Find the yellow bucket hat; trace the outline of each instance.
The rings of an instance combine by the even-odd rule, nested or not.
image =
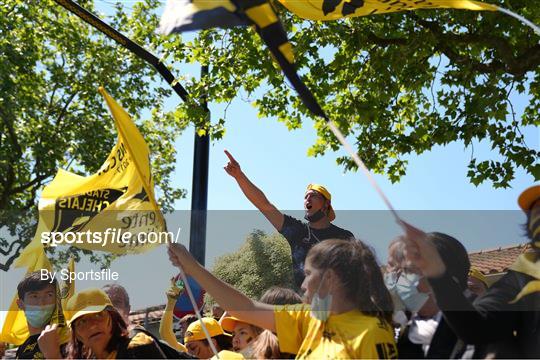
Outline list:
[[[194,322],[189,325],[185,333],[184,338],[184,343],[192,341],[201,340],[206,339],[204,331],[202,325],[206,327],[211,338],[220,335],[224,335],[231,336],[224,332],[220,324],[214,318],[202,317],[202,322],[199,320]]]
[[[94,288],[92,289],[87,289],[79,292],[69,299],[66,305],[65,311],[66,318],[70,327],[74,321],[82,316],[89,314],[98,313],[104,310],[108,307],[114,307],[106,293],[100,289]]]
[[[333,221],[334,220],[336,216],[331,204],[331,195],[329,191],[323,186],[319,184],[309,184],[307,187],[306,192],[310,190],[312,190],[316,191],[321,194],[324,198],[330,202],[329,207],[329,211],[328,215],[329,221]]]

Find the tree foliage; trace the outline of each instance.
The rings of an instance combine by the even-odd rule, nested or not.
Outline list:
[[[275,4],[286,26],[295,49],[299,71],[331,119],[337,122],[341,131],[355,142],[359,154],[370,168],[396,182],[407,172],[407,154],[420,154],[437,146],[459,141],[472,152],[467,175],[474,185],[489,181],[495,187],[509,187],[518,167],[540,180],[537,143],[527,144],[522,133],[526,127],[540,125],[540,39],[533,31],[513,18],[498,12],[479,12],[450,9],[439,9],[369,16],[329,22],[304,21],[283,10],[279,4]],[[249,27],[223,31],[203,32],[192,41],[183,45],[181,53],[170,54],[183,60],[211,64],[210,76],[200,82],[193,79],[192,93],[207,93],[211,102],[229,102],[236,96],[248,97],[264,117],[275,116],[291,130],[300,128],[306,120],[315,122],[318,137],[307,153],[316,157],[341,146],[321,119],[313,119],[284,79],[259,39]],[[536,3],[525,0],[491,0],[523,16],[540,25],[540,10]],[[529,100],[521,116],[517,115],[512,102],[512,95],[522,94]],[[476,158],[473,145],[481,142],[491,145],[492,150],[490,158]],[[349,157],[339,157],[338,162],[346,170],[356,170],[356,166]],[[190,112],[181,106],[179,112]],[[261,86],[265,92],[256,92]]]
[[[176,188],[171,182],[176,156],[174,140],[183,128],[173,113],[164,111],[164,100],[172,94],[167,84],[159,82],[160,76],[149,66],[68,12],[53,1],[23,1],[17,0],[0,3],[0,207],[1,231],[0,250],[6,258],[1,268],[7,270],[22,248],[32,239],[37,217],[37,198],[41,190],[53,177],[60,167],[84,175],[94,173],[101,165],[116,142],[117,134],[114,124],[97,89],[101,84],[133,117],[151,148],[153,172],[160,203],[163,209],[170,210],[174,201],[184,196],[184,190]],[[148,0],[134,5],[130,15],[120,5],[107,21],[144,47],[155,48],[159,38],[150,30],[156,27],[159,18],[153,11],[160,3],[155,0]],[[81,5],[92,11],[94,1],[80,1]]]
[[[370,16],[323,23],[303,21],[276,4],[295,49],[299,71],[329,116],[349,138],[354,140],[357,150],[369,168],[396,182],[406,173],[408,154],[420,154],[438,145],[460,142],[471,151],[468,176],[473,184],[489,182],[496,187],[509,187],[518,167],[540,180],[539,150],[525,143],[524,128],[540,125],[540,45],[538,36],[516,20],[501,13],[438,9]],[[2,254],[11,256],[4,265],[4,270],[28,240],[38,192],[61,166],[86,175],[98,168],[115,141],[115,129],[95,89],[102,84],[135,118],[151,147],[156,181],[161,204],[167,209],[184,193],[170,184],[175,154],[173,139],[189,123],[218,140],[225,134],[226,117],[210,120],[198,107],[182,103],[173,111],[166,111],[163,101],[171,92],[167,86],[154,82],[159,77],[154,70],[50,0],[35,2],[16,0],[0,4],[0,212],[15,211],[1,216],[15,240],[0,242]],[[339,144],[320,119],[313,119],[286,82],[264,46],[251,28],[203,31],[189,37],[156,35],[159,0],[146,0],[133,3],[119,3],[107,21],[143,46],[163,55],[162,59],[181,74],[183,62],[210,65],[210,73],[202,79],[186,74],[178,79],[186,83],[193,99],[205,98],[211,103],[228,103],[239,97],[252,103],[262,117],[276,117],[291,130],[300,128],[304,121],[314,122],[318,137],[307,153],[314,157],[339,148]],[[487,0],[520,14],[535,23],[540,24],[540,9],[533,0]],[[491,144],[493,154],[487,158],[476,158],[473,145],[480,142]],[[523,94],[528,100],[522,115],[516,115],[512,101],[514,94]],[[350,159],[341,156],[337,162],[346,170],[356,170]],[[148,120],[139,119],[142,109],[151,109]],[[95,8],[92,0],[80,1],[91,12]]]
[[[269,235],[260,230],[254,230],[246,239],[246,241],[238,251],[224,255],[216,259],[212,272],[216,276],[253,299],[258,299],[266,290],[272,286],[293,287],[292,276],[292,266],[290,248],[285,239],[280,235],[276,233]]]

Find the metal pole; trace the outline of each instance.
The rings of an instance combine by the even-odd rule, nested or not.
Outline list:
[[[191,216],[190,227],[190,238],[189,251],[201,265],[205,265],[206,236],[207,214],[208,180],[209,156],[209,146],[210,142],[208,134],[200,137],[197,133],[195,128],[192,188]],[[208,108],[207,99],[203,97],[201,105],[207,113],[208,119],[210,118],[210,113]],[[209,69],[208,65],[203,65],[201,69],[201,79],[208,75]]]

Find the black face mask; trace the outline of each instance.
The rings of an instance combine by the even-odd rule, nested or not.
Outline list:
[[[325,212],[322,211],[322,209],[318,210],[318,211],[311,215],[308,215],[308,214],[307,210],[304,217],[307,221],[312,222],[316,222],[320,220],[325,216],[326,216]]]

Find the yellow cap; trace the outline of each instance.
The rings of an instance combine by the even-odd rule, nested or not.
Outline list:
[[[204,331],[200,319],[190,324],[187,329],[184,336],[184,343],[192,341],[201,340],[206,339]],[[207,329],[210,336],[211,337],[220,335],[224,335],[231,336],[225,333],[219,323],[214,318],[202,317],[202,322]]]
[[[225,359],[238,360],[242,360],[246,358],[240,353],[235,352],[228,350],[223,350],[218,353],[218,357],[214,355],[211,359],[211,360],[218,359]]]
[[[307,187],[306,192],[310,190],[312,190],[316,191],[321,194],[324,198],[330,202],[329,207],[329,211],[328,215],[329,221],[333,221],[334,220],[336,216],[331,204],[331,195],[329,191],[323,186],[318,184],[309,184]]]
[[[228,317],[223,318],[220,320],[220,324],[222,328],[222,329],[230,333],[234,331],[234,327],[235,327],[237,322],[241,322],[241,320],[235,317],[230,316]]]
[[[484,283],[486,286],[487,288],[488,286],[487,279],[484,275],[484,274],[480,272],[477,268],[471,267],[468,275],[477,279]]]
[[[540,200],[540,184],[539,184],[528,188],[522,192],[518,198],[518,203],[520,207],[523,211],[528,212],[531,208],[534,203],[538,200]]]
[[[109,298],[104,291],[96,288],[91,289],[87,289],[74,294],[68,301],[66,305],[65,312],[66,318],[70,327],[75,320],[84,315],[96,313],[103,311],[108,307],[113,307],[113,306]]]

